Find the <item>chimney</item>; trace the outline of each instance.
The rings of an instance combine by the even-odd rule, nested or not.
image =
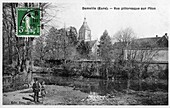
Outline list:
[[[166,32],[164,36],[168,39],[168,36]]]

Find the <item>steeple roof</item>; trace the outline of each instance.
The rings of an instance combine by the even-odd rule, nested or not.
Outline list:
[[[89,30],[90,32],[90,29],[88,25],[87,26],[86,18],[84,18],[84,20],[83,24],[80,29],[79,31],[81,31],[85,29],[85,30]]]

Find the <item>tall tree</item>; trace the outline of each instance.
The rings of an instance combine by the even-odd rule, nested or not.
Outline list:
[[[132,44],[134,41],[136,37],[136,35],[132,29],[130,28],[124,28],[126,29],[122,29],[115,33],[113,37],[114,38],[116,42],[114,43],[113,48],[114,49],[113,52],[114,57],[115,61],[115,64],[118,69],[119,70],[123,70],[121,69],[125,68],[124,63],[125,49],[129,48]],[[130,77],[130,73],[128,71],[128,78]],[[134,43],[133,45],[135,45]],[[125,70],[127,70],[126,68]]]
[[[31,55],[33,44],[32,46],[33,40],[33,38],[17,37],[16,34],[16,9],[18,6],[23,7],[34,7],[35,4],[38,4],[36,5],[41,7],[40,8],[47,6],[47,3],[41,3],[45,5],[42,5],[38,3],[23,3],[25,4],[17,3],[3,3],[3,41],[4,46],[3,50],[4,50],[3,56],[4,60],[4,65],[13,65],[11,66],[17,68],[17,70],[13,76],[17,75],[19,73],[23,75],[22,78],[24,82],[28,82],[28,78],[31,73],[30,73],[32,61],[31,59],[32,59]],[[43,8],[43,11],[45,11],[45,8]],[[6,58],[9,59],[7,62]],[[8,55],[9,55],[9,57],[5,56]]]
[[[105,65],[106,73],[106,77],[108,80],[108,74],[109,76],[108,70],[111,64],[112,60],[112,52],[111,54],[112,44],[111,39],[109,35],[108,34],[107,30],[106,30],[102,33],[104,34],[100,37],[99,46],[99,55],[100,57],[103,61]]]
[[[34,59],[40,59],[40,56],[43,59],[54,59],[52,60],[61,59],[70,59],[72,55],[72,50],[70,49],[76,45],[77,41],[77,33],[75,28],[73,27],[58,29],[57,29],[54,27],[52,27],[47,34],[43,36],[36,39],[36,43],[34,49],[35,49],[34,52],[35,52],[34,55],[36,58]],[[41,54],[42,53],[44,54]]]
[[[90,48],[89,44],[83,40],[79,43],[78,43],[77,47],[77,51],[78,51],[82,58],[87,58],[85,59],[89,58]]]

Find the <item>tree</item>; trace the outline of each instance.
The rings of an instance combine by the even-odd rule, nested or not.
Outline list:
[[[75,45],[76,45],[78,41],[77,38],[77,32],[76,28],[71,26],[72,27],[69,27],[66,33],[66,34],[69,39],[70,40],[68,40],[70,44]]]
[[[46,40],[45,42],[46,36],[45,35],[41,35],[41,36],[35,39],[34,42],[35,42],[33,46],[32,55],[33,61],[38,61],[38,63],[41,67],[43,65],[44,61],[42,60],[44,60],[47,53],[48,49],[46,46]]]
[[[89,58],[90,48],[89,44],[83,40],[79,43],[78,42],[77,48],[76,48],[79,53],[82,57],[83,58]]]
[[[34,48],[35,54],[33,55],[37,58],[36,59],[44,58],[42,59],[46,60],[44,59],[48,60],[50,59],[55,60],[60,59],[69,60],[71,58],[73,51],[72,52],[72,47],[76,47],[75,46],[77,42],[77,32],[75,28],[73,27],[64,28],[60,29],[59,30],[53,27],[52,27],[47,34],[36,39],[36,43]]]
[[[25,4],[19,3],[3,3],[3,41],[4,48],[2,49],[4,50],[3,57],[4,58],[3,60],[4,66],[9,65],[17,70],[13,76],[14,78],[18,73],[22,74],[22,76],[23,82],[28,83],[32,80],[30,78],[32,69],[31,67],[32,63],[32,51],[33,45],[32,45],[34,38],[21,37],[17,37],[16,34],[16,11],[15,11],[18,6],[27,7],[32,7],[35,5],[40,6],[41,9],[40,10],[44,12],[48,4],[46,3],[23,3]],[[8,54],[8,58],[7,56]]]
[[[133,65],[134,65],[138,68],[139,72],[139,79],[145,78],[145,76],[143,75],[146,71],[147,73],[147,70],[150,64],[150,62],[152,62],[154,57],[158,56],[159,49],[154,45],[152,44],[154,43],[147,42],[143,41],[145,42],[138,43],[137,41],[134,41],[134,44],[131,45],[131,48],[127,49],[127,55],[128,59],[126,60],[130,60],[132,64]],[[137,64],[137,66],[135,62],[139,63]]]
[[[134,32],[131,28],[127,28],[123,30],[118,30],[120,31],[116,32],[113,38],[117,40],[116,41],[120,42],[124,45],[121,47],[127,47],[130,43],[131,42],[136,38],[136,34]]]
[[[138,77],[140,80],[142,77],[144,72],[146,72],[148,67],[149,67],[150,62],[152,61],[154,57],[158,55],[158,51],[159,51],[154,44],[148,41],[140,41],[140,40],[136,38],[135,34],[132,29],[128,28],[126,28],[126,29],[118,31],[114,36],[115,40],[116,38],[118,42],[114,44],[114,51],[115,59],[117,67],[119,67],[121,71],[126,71],[128,79],[135,78],[133,77]],[[117,49],[122,53],[117,53],[116,50],[117,52],[116,48]],[[123,62],[118,62],[121,61]]]
[[[117,71],[122,71],[122,70],[127,72],[127,75],[130,80],[130,76],[131,74],[129,73],[133,72],[131,70],[132,66],[131,65],[127,65],[128,63],[132,64],[130,63],[132,62],[126,61],[126,64],[124,59],[125,55],[125,49],[130,48],[130,47],[136,38],[136,36],[134,32],[131,28],[127,28],[125,29],[119,30],[119,31],[115,33],[113,37],[117,42],[114,43],[113,48],[114,48],[113,51],[114,49],[113,53],[115,61],[115,65],[116,65],[115,67],[119,70]],[[134,43],[133,45],[135,45]]]
[[[99,49],[98,53],[99,51],[99,56],[104,63],[106,72],[106,78],[108,79],[109,74],[108,71],[109,66],[110,67],[112,60],[112,52],[111,54],[112,45],[110,35],[109,37],[108,33],[106,29],[103,33],[103,34],[100,38],[99,45]]]

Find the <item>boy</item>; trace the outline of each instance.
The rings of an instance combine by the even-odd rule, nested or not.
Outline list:
[[[35,102],[39,102],[39,97],[40,85],[37,78],[34,79],[33,87],[31,88],[33,88],[34,96],[34,100]]]

